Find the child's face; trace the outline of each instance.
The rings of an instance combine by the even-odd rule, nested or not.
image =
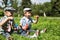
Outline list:
[[[31,12],[26,12],[24,15],[29,18],[30,16],[31,18]]]
[[[13,15],[11,12],[7,11],[4,12],[7,17],[8,15],[8,17]]]

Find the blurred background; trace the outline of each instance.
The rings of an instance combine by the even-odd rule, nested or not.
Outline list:
[[[0,0],[0,19],[3,15],[4,17],[4,8],[7,7],[13,7],[17,10],[16,11],[14,14],[14,19],[15,23],[19,25],[21,23],[19,23],[21,18],[23,15],[23,9],[27,7],[30,7],[32,10],[32,18],[35,19],[37,19],[33,16],[38,15],[40,16],[39,20],[37,24],[32,24],[32,29],[42,29],[47,28],[47,32],[43,34],[42,34],[37,38],[31,38],[33,39],[23,37],[14,33],[10,36],[12,36],[14,40],[60,40],[60,0]],[[6,40],[6,38],[4,36],[0,35],[0,40]]]
[[[23,10],[25,7],[29,7],[32,8],[32,16],[36,15],[37,14],[40,16],[44,16],[44,17],[48,16],[59,17],[60,15],[60,0],[0,0],[0,16],[1,16],[5,15],[3,13],[3,9],[8,6],[14,7],[17,11],[15,12],[14,16],[18,16],[18,17],[23,15]]]

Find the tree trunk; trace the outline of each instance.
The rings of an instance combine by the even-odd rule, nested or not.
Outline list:
[[[46,17],[46,13],[44,11],[44,17]]]

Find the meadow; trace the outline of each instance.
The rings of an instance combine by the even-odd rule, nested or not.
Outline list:
[[[30,28],[34,29],[38,29],[41,30],[45,28],[47,28],[47,29],[46,33],[40,34],[40,36],[36,38],[29,38],[19,35],[15,33],[14,32],[11,36],[13,37],[13,40],[60,40],[60,17],[40,17],[38,23],[37,24],[33,24],[32,22],[32,27]],[[14,20],[15,18],[15,23],[19,24],[20,18],[15,17]],[[6,40],[6,38],[4,36],[0,35],[0,40]],[[34,17],[34,19],[35,19],[35,18]]]

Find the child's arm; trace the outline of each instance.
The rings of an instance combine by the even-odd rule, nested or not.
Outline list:
[[[36,17],[36,20],[33,20],[33,23],[37,23],[39,18],[38,14]]]
[[[8,28],[6,31],[8,32],[11,32],[11,27],[12,27],[9,23]]]
[[[13,20],[9,20],[8,26],[6,27],[8,27],[7,31],[10,32],[11,32],[11,30],[14,25],[14,20],[12,19]]]
[[[0,26],[1,26],[9,20],[14,18],[13,17],[9,17],[5,19],[2,19],[2,21],[0,21]]]
[[[0,21],[0,26],[1,26],[9,19],[7,18],[4,20]]]
[[[23,30],[27,30],[29,25],[26,23],[26,20],[22,19],[20,21],[20,26]]]
[[[20,27],[24,30],[27,30],[28,28],[28,24],[27,24],[24,26],[23,27],[20,23]]]
[[[20,25],[20,28],[22,28],[23,20],[22,18],[20,21],[19,27]]]

